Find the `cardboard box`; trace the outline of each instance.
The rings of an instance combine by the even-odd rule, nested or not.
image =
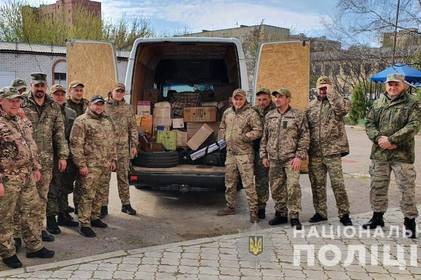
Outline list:
[[[141,128],[146,133],[152,135],[153,131],[153,119],[152,115],[147,115],[139,116],[141,115],[136,115],[137,123],[140,129]]]
[[[175,129],[180,128],[184,128],[184,119],[182,118],[176,118],[172,119],[172,127]]]
[[[213,133],[213,131],[211,127],[205,123],[200,127],[200,128],[192,137],[189,141],[188,139],[187,145],[190,149],[195,150],[197,150],[200,146],[200,145],[204,143],[209,136]]]
[[[216,122],[217,111],[217,107],[185,107],[183,116],[185,122]]]
[[[177,136],[177,147],[187,147],[187,141],[188,141],[187,137],[187,133],[186,131],[176,130],[175,129]]]
[[[159,102],[154,105],[153,116],[154,127],[161,126],[170,127],[172,123],[171,116],[171,106],[169,102]]]
[[[145,101],[149,101],[153,104],[157,102],[158,102],[160,93],[161,92],[157,89],[153,89],[154,88],[150,89],[145,89],[143,93],[143,98],[141,99]]]
[[[177,135],[176,131],[159,131],[157,134],[157,141],[155,142],[163,144],[166,150],[175,151],[176,149],[177,139]]]
[[[151,102],[149,101],[138,101],[137,104],[137,114],[140,115],[151,115]]]
[[[203,124],[204,123],[186,123],[187,131],[187,135],[188,139],[191,139],[193,136],[200,128]],[[210,123],[206,123],[208,126],[212,128],[215,138],[217,137],[219,129],[219,126],[220,122],[212,122]]]

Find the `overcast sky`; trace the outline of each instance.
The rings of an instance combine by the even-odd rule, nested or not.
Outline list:
[[[327,15],[334,12],[337,0],[244,0],[240,1],[224,0],[158,0],[154,1],[146,0],[142,1],[132,0],[99,0],[102,4],[102,11],[104,19],[115,20],[123,16],[130,17],[136,15],[141,15],[148,18],[155,33],[169,35],[185,31],[192,32],[199,32],[203,29],[210,30],[235,27],[241,25],[253,25],[258,24],[263,20],[265,24],[289,28],[293,34],[302,33],[312,36],[319,36],[327,33],[322,22],[328,20]],[[32,5],[37,6],[42,3],[47,4],[54,3],[56,0],[26,0]]]

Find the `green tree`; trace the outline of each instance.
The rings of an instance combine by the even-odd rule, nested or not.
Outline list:
[[[358,84],[353,89],[351,99],[351,110],[349,116],[349,118],[353,124],[357,124],[359,120],[361,120],[365,119],[367,111],[369,104],[369,102],[366,96],[365,89],[364,85]]]

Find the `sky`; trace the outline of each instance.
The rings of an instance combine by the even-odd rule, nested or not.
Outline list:
[[[102,3],[102,12],[104,18],[115,22],[123,16],[129,18],[135,16],[143,16],[148,19],[155,34],[160,35],[167,35],[180,34],[186,31],[190,33],[199,32],[204,29],[211,30],[236,27],[240,25],[259,25],[262,21],[266,24],[289,28],[292,34],[304,33],[309,36],[320,36],[326,34],[326,29],[322,22],[329,22],[329,15],[334,12],[337,0],[243,0],[239,1],[225,0],[146,0],[142,1],[132,0],[96,0]],[[54,3],[56,0],[26,0],[32,5],[47,4]]]

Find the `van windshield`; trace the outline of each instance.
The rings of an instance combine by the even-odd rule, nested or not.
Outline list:
[[[189,92],[198,92],[213,91],[215,87],[211,84],[207,83],[196,84],[178,83],[164,83],[162,88],[163,96],[166,97],[168,96],[168,91],[171,91],[172,93]]]

